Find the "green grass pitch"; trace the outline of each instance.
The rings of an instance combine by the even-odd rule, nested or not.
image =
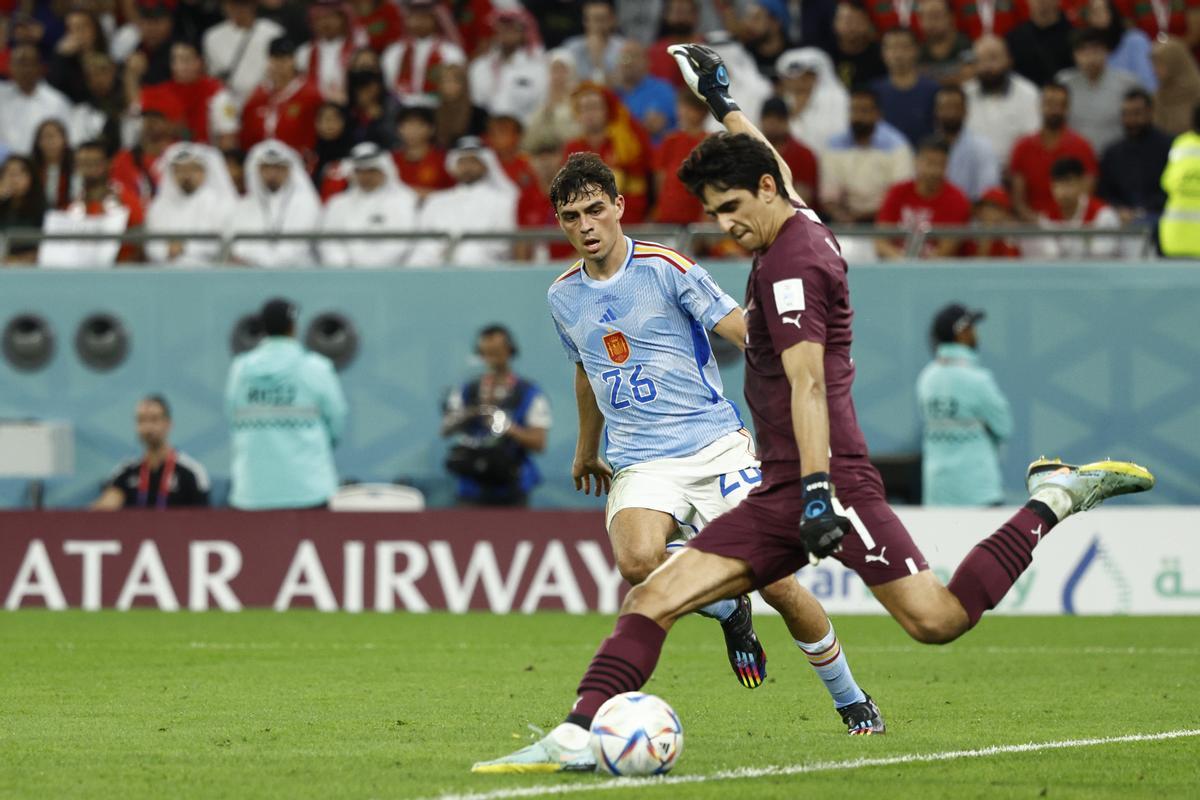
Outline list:
[[[835,621],[859,682],[878,699],[891,729],[885,737],[847,737],[820,684],[774,617],[757,623],[770,657],[769,681],[755,692],[742,689],[728,670],[718,628],[708,620],[688,618],[673,631],[649,690],[670,701],[683,719],[686,747],[672,776],[702,777],[733,769],[838,762],[833,770],[630,788],[592,775],[478,776],[468,773],[471,762],[505,753],[530,740],[530,724],[548,729],[562,719],[576,681],[613,619],[605,616],[365,615],[260,612],[192,614],[0,612],[0,798],[401,798],[490,793],[527,787],[587,788],[579,796],[672,798],[915,797],[1200,797],[1200,736],[911,763],[854,766],[845,762],[1028,743],[1041,743],[1199,728],[1200,623],[1194,618],[990,618],[957,644],[939,648],[912,644],[890,618],[846,617]]]

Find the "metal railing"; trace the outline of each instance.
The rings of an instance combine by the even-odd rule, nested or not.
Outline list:
[[[505,232],[470,232],[458,234],[433,230],[353,232],[251,233],[218,234],[210,232],[151,232],[140,230],[117,234],[103,233],[47,233],[31,228],[16,228],[0,232],[0,261],[8,260],[12,244],[40,244],[50,242],[117,243],[139,245],[164,241],[212,242],[221,244],[212,266],[235,266],[232,249],[236,243],[261,241],[278,242],[383,241],[439,241],[447,243],[446,260],[452,263],[456,249],[464,242],[489,241],[536,244],[562,242],[563,233],[558,227],[549,226],[542,228],[526,228]],[[1125,257],[1149,258],[1155,255],[1154,226],[1147,224],[1134,224],[1108,229],[1063,229],[1024,225],[987,227],[963,226],[927,226],[910,227],[834,224],[829,227],[841,239],[881,239],[902,240],[905,259],[920,259],[926,243],[933,239],[951,239],[963,241],[979,238],[1020,240],[1035,239],[1082,239],[1088,247],[1093,240],[1119,239],[1125,242]],[[637,239],[648,239],[687,251],[699,243],[722,240],[726,236],[716,224],[640,225],[625,227],[625,234]],[[314,252],[314,267],[319,264]]]

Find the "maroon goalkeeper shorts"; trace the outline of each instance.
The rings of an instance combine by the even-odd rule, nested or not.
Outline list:
[[[737,506],[708,525],[686,545],[704,552],[739,559],[747,563],[753,572],[755,588],[760,588],[797,571],[809,563],[797,526],[803,511],[802,488],[799,478],[765,485],[750,494]],[[928,569],[928,564],[906,529],[878,491],[851,492],[846,497],[838,490],[844,516],[850,518],[853,528],[843,539],[842,550],[833,557],[858,574],[868,586],[874,586]]]

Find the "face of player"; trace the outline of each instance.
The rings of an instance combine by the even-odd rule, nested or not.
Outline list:
[[[615,201],[598,189],[569,203],[561,204],[557,210],[557,219],[570,244],[588,262],[599,264],[605,262],[623,236],[620,222],[625,205],[623,196],[618,195]]]
[[[259,165],[259,175],[265,188],[272,193],[279,191],[286,183],[290,172],[288,164],[272,164],[264,163]]]
[[[503,334],[497,333],[480,337],[477,344],[478,354],[492,373],[503,373],[508,371],[512,354],[508,340]]]
[[[204,166],[195,162],[189,161],[172,165],[172,174],[180,190],[186,195],[190,195],[200,188],[205,182],[206,174]]]
[[[170,64],[172,77],[175,82],[183,84],[195,83],[202,75],[202,63],[194,47],[188,44],[178,43],[172,47]]]
[[[711,186],[705,186],[703,202],[706,211],[718,224],[727,235],[743,248],[753,252],[766,248],[773,240],[774,232],[767,230],[773,216],[769,204],[778,197],[773,178],[764,175],[760,180],[758,192],[752,192],[742,188],[721,190]]]
[[[137,405],[135,415],[137,435],[142,444],[149,450],[156,450],[166,445],[171,425],[171,421],[166,415],[161,405],[152,401],[142,401]]]

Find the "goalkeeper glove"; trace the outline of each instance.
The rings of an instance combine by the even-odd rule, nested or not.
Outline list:
[[[667,50],[674,58],[688,86],[695,95],[705,101],[716,119],[720,122],[729,112],[741,109],[729,94],[729,75],[721,57],[717,52],[707,46],[696,44],[671,45]]]
[[[809,555],[810,564],[816,566],[820,559],[831,555],[841,549],[842,539],[851,527],[850,520],[835,513],[832,500],[833,487],[828,473],[821,472],[810,474],[802,478],[804,508],[799,526],[802,540]]]

